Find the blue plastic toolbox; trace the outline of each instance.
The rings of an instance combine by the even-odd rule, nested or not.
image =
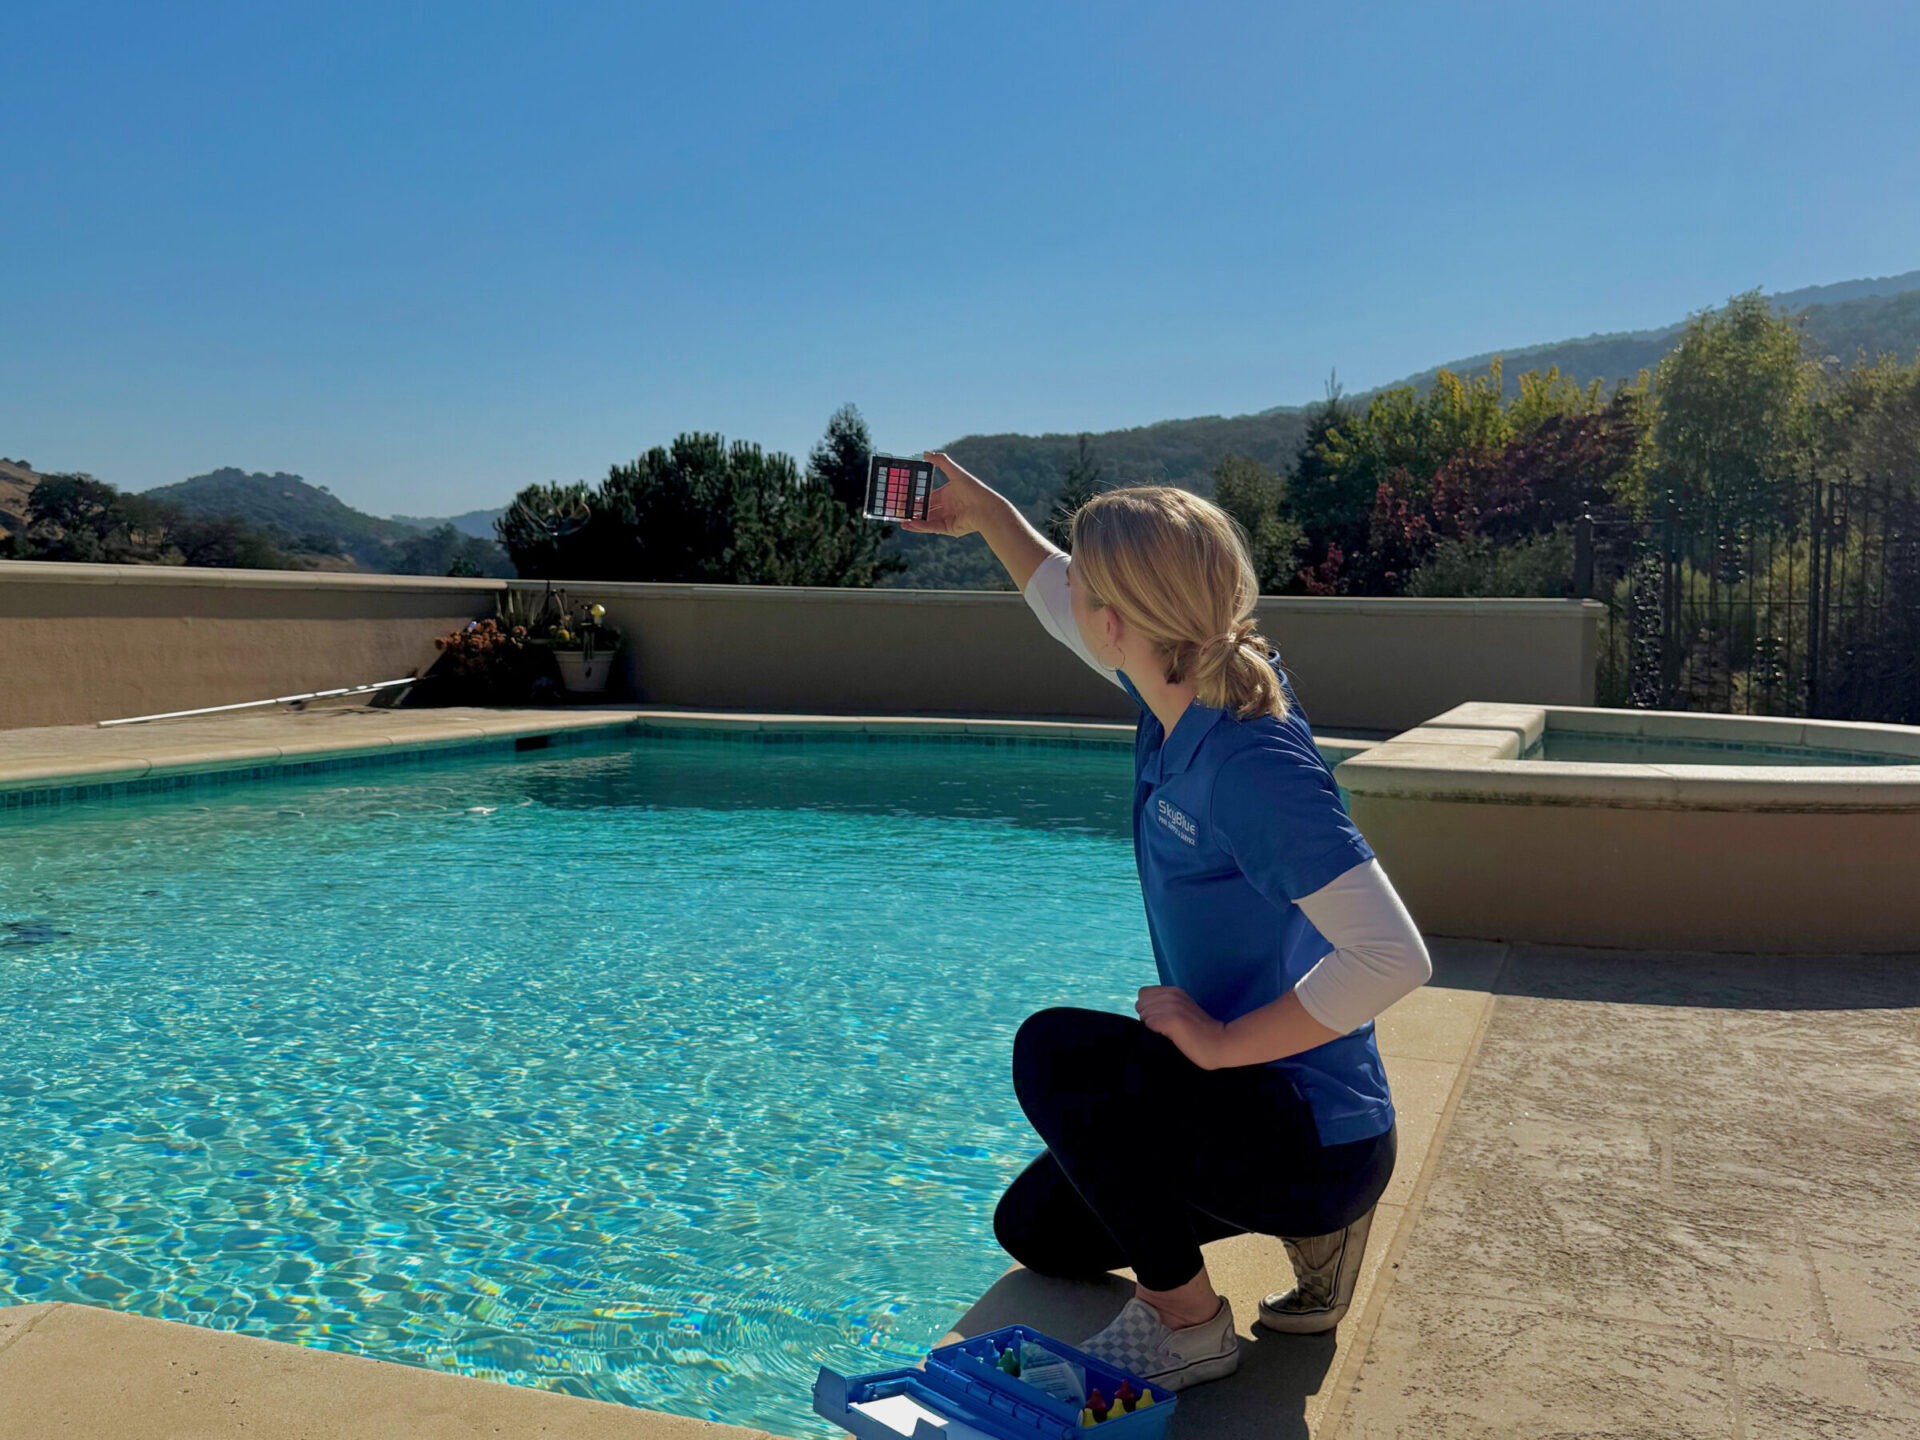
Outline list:
[[[847,1377],[823,1366],[814,1388],[814,1411],[863,1440],[1050,1440],[1074,1440],[1092,1434],[1117,1440],[1163,1440],[1176,1407],[1176,1395],[1026,1326],[1012,1325],[931,1351],[924,1366]],[[1013,1345],[1018,1355],[1029,1341],[1082,1370],[1087,1391],[1098,1390],[1110,1401],[1124,1380],[1138,1394],[1152,1396],[1151,1405],[1083,1427],[1082,1406],[1055,1397],[1003,1371],[997,1362],[1000,1352]],[[934,1416],[905,1419],[919,1411]]]

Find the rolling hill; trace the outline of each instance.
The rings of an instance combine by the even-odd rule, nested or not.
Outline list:
[[[1089,446],[1103,465],[1107,483],[1165,483],[1211,494],[1211,471],[1227,453],[1247,454],[1283,474],[1291,465],[1306,431],[1306,407],[1280,406],[1252,415],[1187,419],[1089,435]],[[1920,270],[1786,292],[1771,297],[1779,309],[1802,314],[1809,354],[1849,363],[1861,352],[1871,358],[1890,352],[1908,360],[1920,353]],[[1078,435],[969,435],[944,447],[981,479],[1015,501],[1036,524],[1043,517],[1077,448]],[[1684,318],[1659,329],[1598,335],[1501,351],[1505,391],[1516,394],[1519,374],[1556,366],[1575,381],[1633,379],[1642,368],[1652,369],[1686,328]],[[907,556],[913,568],[885,583],[910,587],[1003,588],[1007,577],[977,536],[955,541],[895,532],[885,548]],[[1486,375],[1494,353],[1457,360],[1348,398],[1363,405],[1370,395],[1401,386],[1428,388],[1442,368],[1464,375]]]
[[[322,487],[310,485],[300,476],[280,472],[250,474],[234,467],[228,467],[142,492],[151,499],[170,502],[189,515],[209,517],[235,515],[247,523],[292,540],[328,538],[359,565],[380,570],[382,559],[415,529],[354,510]]]
[[[478,509],[451,517],[375,516],[360,512],[294,474],[250,474],[230,467],[144,492],[198,515],[232,515],[291,540],[331,541],[359,567],[390,569],[402,544],[444,524],[489,542],[500,508]],[[1089,444],[1103,468],[1104,483],[1165,483],[1211,493],[1211,472],[1228,453],[1245,454],[1282,473],[1291,467],[1307,428],[1305,406],[1278,406],[1255,414],[1185,418],[1089,435]],[[1920,354],[1920,274],[1919,270],[1893,276],[1856,280],[1776,294],[1775,306],[1801,315],[1810,355],[1850,362],[1858,355]],[[946,446],[967,467],[1014,502],[1036,523],[1043,521],[1079,443],[1076,433],[966,435]],[[1575,381],[1628,379],[1659,362],[1684,330],[1684,319],[1658,329],[1600,334],[1500,351],[1509,394],[1521,373],[1556,366]],[[909,558],[911,569],[885,583],[928,588],[1001,588],[1006,576],[978,536],[956,541],[895,532],[886,548]],[[0,459],[0,531],[18,527],[37,474],[23,461]],[[1465,375],[1487,374],[1491,352],[1431,368],[1397,383],[1425,389],[1443,368]],[[1361,404],[1377,390],[1348,397]]]
[[[310,485],[300,475],[249,473],[230,467],[144,492],[148,497],[173,503],[189,514],[209,517],[233,515],[289,543],[300,543],[312,550],[338,550],[358,568],[378,572],[412,573],[424,566],[441,566],[450,556],[432,554],[436,547],[430,544],[409,563],[405,551],[420,548],[426,534],[447,521],[384,519],[360,511],[335,498],[326,487]],[[486,574],[510,574],[512,567],[493,540],[490,522],[482,534],[468,530],[467,557]],[[472,512],[463,519],[490,512]]]
[[[1845,282],[1782,293],[1771,297],[1777,309],[1802,315],[1810,354],[1850,363],[1862,350],[1870,358],[1890,352],[1909,359],[1920,347],[1920,270],[1896,276]],[[1506,394],[1517,394],[1517,377],[1524,372],[1558,366],[1562,372],[1584,382],[1599,378],[1606,382],[1633,379],[1641,368],[1652,369],[1679,339],[1686,323],[1683,319],[1660,329],[1602,334],[1474,356],[1429,369],[1380,389],[1409,385],[1425,390],[1443,367],[1463,376],[1486,375],[1495,353],[1502,355]]]
[[[0,458],[0,534],[20,529],[25,525],[27,517],[27,498],[40,476],[27,461]]]

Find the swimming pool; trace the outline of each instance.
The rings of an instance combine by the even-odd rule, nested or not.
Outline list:
[[[916,1362],[1008,1264],[990,1233],[993,1202],[1038,1147],[1007,1076],[1012,1032],[1033,1009],[1066,1002],[1124,1011],[1153,974],[1127,832],[1132,759],[1126,746],[847,739],[646,739],[223,786],[0,817],[0,1259],[0,1300],[76,1301],[794,1434],[839,1434],[811,1414],[808,1391],[822,1362],[848,1372]]]

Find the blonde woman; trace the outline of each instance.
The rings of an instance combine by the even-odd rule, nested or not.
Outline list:
[[[916,533],[983,536],[1048,632],[1138,703],[1132,833],[1160,984],[1140,988],[1134,1017],[1063,1006],[1025,1020],[1013,1044],[1015,1092],[1046,1148],[1013,1183],[995,1210],[996,1238],[1017,1261],[1040,1274],[1092,1278],[1124,1265],[1136,1274],[1135,1296],[1082,1348],[1172,1390],[1233,1373],[1240,1358],[1233,1315],[1210,1281],[1200,1247],[1230,1235],[1257,1231],[1284,1239],[1295,1283],[1262,1301],[1259,1322],[1286,1333],[1333,1329],[1349,1306],[1373,1210],[1393,1171],[1396,1116],[1373,1034],[1373,1017],[1432,975],[1423,940],[1345,808],[1272,648],[1251,619],[1258,592],[1242,533],[1217,505],[1174,487],[1125,488],[1098,494],[1072,518],[1071,559],[1037,534],[1015,507],[942,453],[927,454],[945,477]]]

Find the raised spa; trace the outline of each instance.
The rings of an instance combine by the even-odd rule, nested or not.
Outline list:
[[[1344,761],[1336,771],[1357,822],[1377,850],[1416,919],[1432,934],[1560,943],[1779,952],[1920,952],[1920,729],[1867,723],[1471,702]]]

